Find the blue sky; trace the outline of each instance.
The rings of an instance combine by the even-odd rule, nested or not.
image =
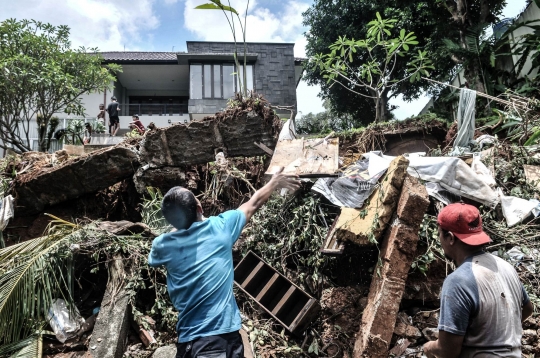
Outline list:
[[[33,19],[58,25],[62,24],[70,26],[73,46],[98,47],[102,50],[115,51],[173,51],[185,51],[185,42],[189,40],[232,41],[232,36],[222,13],[215,11],[194,10],[195,6],[207,2],[202,0],[12,0],[3,2],[0,20],[8,18]],[[248,15],[248,41],[285,42],[295,42],[295,56],[300,57],[305,56],[305,40],[302,34],[309,29],[302,26],[302,12],[308,8],[313,0],[251,0]],[[317,97],[319,90],[316,86],[312,87],[303,82],[297,88],[299,111],[303,113],[323,111],[322,100]],[[407,103],[398,99],[392,102],[400,107],[394,112],[397,118],[405,118],[416,113],[423,108],[428,99],[424,97],[415,102]],[[525,0],[509,0],[504,12],[504,17],[515,17],[525,8]],[[231,0],[232,6],[242,12],[248,0]]]

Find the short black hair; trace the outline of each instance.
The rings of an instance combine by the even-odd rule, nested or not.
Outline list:
[[[187,229],[197,220],[197,201],[193,193],[186,189],[180,186],[177,186],[170,189],[163,198],[161,206],[162,213],[166,220],[178,230]]]
[[[113,97],[112,95],[111,100],[117,100],[117,99],[114,95]]]

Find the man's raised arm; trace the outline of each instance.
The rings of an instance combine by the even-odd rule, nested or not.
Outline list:
[[[249,201],[241,205],[239,208],[246,216],[246,222],[248,222],[253,214],[268,200],[274,190],[284,188],[294,191],[300,187],[300,183],[298,177],[296,176],[285,175],[282,173],[284,168],[282,166],[272,177],[270,181],[253,195]]]

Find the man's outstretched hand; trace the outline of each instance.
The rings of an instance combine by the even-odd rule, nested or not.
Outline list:
[[[283,188],[288,189],[294,192],[300,187],[300,181],[297,175],[289,175],[283,174],[284,167],[279,167],[274,173],[270,181],[253,195],[249,201],[241,205],[239,208],[246,216],[246,222],[250,220],[251,216],[268,200],[274,190]]]
[[[291,175],[283,174],[284,167],[278,167],[274,173],[272,177],[271,181],[274,181],[275,185],[275,189],[279,189],[283,188],[291,190],[293,192],[299,189],[300,185],[300,181],[297,175]]]

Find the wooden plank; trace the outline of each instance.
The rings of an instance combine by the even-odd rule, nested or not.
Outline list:
[[[270,288],[276,281],[280,276],[278,273],[274,273],[274,274],[268,282],[263,288],[258,295],[257,294],[256,300],[260,302],[261,299],[263,298]]]
[[[338,167],[338,159],[339,139],[329,139],[325,142],[317,145],[322,139],[305,139],[283,140],[277,143],[269,168],[266,174],[272,174],[276,167],[284,167],[284,174],[297,175],[301,177],[325,177],[337,175]]]
[[[305,305],[293,321],[289,327],[289,330],[294,333],[298,333],[302,331],[309,322],[311,322],[315,315],[319,314],[320,307],[317,302],[314,298],[310,298],[310,299]]]
[[[277,316],[280,312],[285,304],[290,298],[292,294],[296,291],[296,287],[293,285],[291,285],[291,286],[272,311],[272,314]]]
[[[241,285],[244,289],[246,287],[257,274],[260,270],[260,269],[266,264],[262,261],[257,264],[257,265],[244,281]]]
[[[331,255],[340,255],[344,253],[345,247],[345,243],[339,239],[337,234],[336,225],[339,219],[339,215],[338,215],[329,230],[322,247],[321,246],[320,252]]]
[[[239,262],[235,268],[235,277],[238,277],[239,270],[244,266],[244,262],[258,262],[253,271],[260,271],[263,265],[267,269],[271,269],[274,273],[266,284],[262,291],[258,293],[256,297],[245,289],[244,282],[256,280],[252,272],[247,276],[251,276],[243,280],[242,284],[235,280],[234,282],[237,287],[249,297],[254,300],[257,304],[280,324],[292,333],[296,335],[301,334],[300,330],[304,328],[308,323],[312,321],[314,317],[313,312],[320,312],[320,306],[317,300],[312,297],[272,267],[265,262],[250,250],[245,257]],[[291,322],[297,321],[294,331],[290,328],[291,324],[287,324],[274,313],[277,312],[282,314],[284,309],[285,304],[291,297],[297,289],[303,293],[311,304],[308,308],[305,304],[300,312],[305,312],[306,316],[300,317],[302,313],[297,314]],[[275,283],[282,278],[285,289],[289,285],[291,286],[275,307],[273,311],[261,303],[260,299],[265,296],[263,292],[271,291],[271,281]],[[245,277],[245,273],[240,276]],[[276,300],[280,297],[276,295]],[[272,289],[273,293],[276,291]],[[262,266],[258,266],[262,263]]]

